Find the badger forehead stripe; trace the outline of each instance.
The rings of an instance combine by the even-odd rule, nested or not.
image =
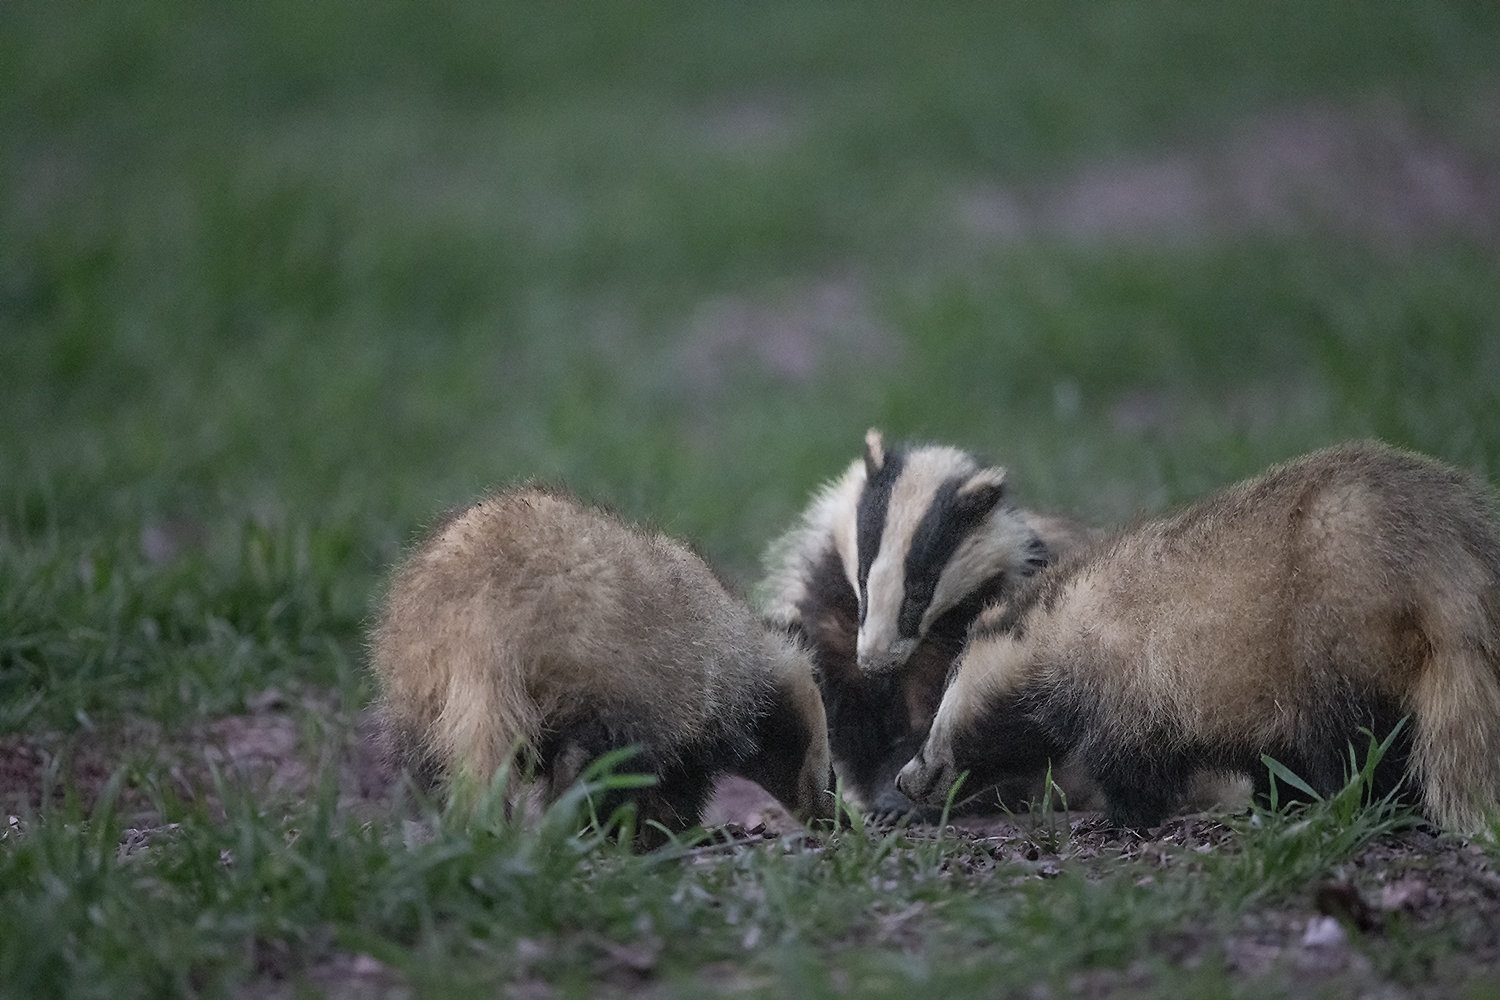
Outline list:
[[[884,463],[874,476],[867,478],[864,489],[859,498],[856,519],[858,568],[856,577],[861,585],[867,580],[871,566],[882,547],[888,528],[887,522],[896,486],[903,478],[903,471],[907,462],[907,454],[898,448],[886,454]]]
[[[876,551],[860,553],[866,562],[864,578],[868,578],[870,563],[882,556],[881,563],[889,567],[884,584],[899,592],[890,596],[899,601],[916,573],[929,575],[934,582],[943,565],[964,538],[952,513],[957,492],[979,467],[973,458],[960,450],[929,445],[902,454],[903,465],[888,487],[887,511]]]
[[[938,573],[932,599],[924,615],[924,627],[937,617],[995,579],[1007,575],[1013,580],[1022,579],[1034,570],[1038,549],[1045,554],[1045,546],[1026,522],[1015,510],[1003,502],[974,527],[957,538],[957,544],[935,568]]]
[[[901,464],[882,486],[886,493],[884,500],[885,519],[880,534],[872,539],[873,530],[860,534],[861,592],[867,616],[861,620],[860,641],[873,652],[896,648],[892,644],[915,636],[901,630],[901,610],[908,589],[907,558],[919,530],[942,489],[954,490],[953,478],[971,475],[977,466],[973,459],[957,449],[927,446],[887,456],[887,471],[897,459]]]
[[[908,581],[924,575],[935,579],[963,542],[974,533],[972,528],[966,528],[954,514],[956,494],[968,477],[955,476],[938,483],[920,520],[912,532],[905,560],[905,573]]]
[[[965,453],[950,448],[928,447],[915,450],[904,456],[904,466],[890,488],[888,504],[890,510],[884,527],[881,548],[888,547],[900,555],[900,564],[904,566],[914,543],[927,544],[929,535],[948,518],[958,486],[974,472],[977,466]]]

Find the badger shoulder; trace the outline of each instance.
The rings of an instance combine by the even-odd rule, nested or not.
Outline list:
[[[607,750],[635,744],[640,755],[626,767],[656,774],[659,786],[640,797],[643,812],[677,829],[695,822],[714,775],[749,765],[804,817],[828,813],[826,727],[806,654],[785,633],[763,626],[688,547],[551,490],[526,487],[494,494],[439,526],[397,570],[372,635],[372,662],[382,687],[382,711],[398,745],[421,751],[452,784],[482,787],[503,764],[530,761],[554,794],[571,782],[585,764]]]
[[[1277,710],[1275,692],[1316,677],[1324,687],[1337,687],[1333,677],[1358,677],[1392,694],[1403,690],[1417,666],[1414,628],[1436,629],[1454,608],[1493,587],[1500,563],[1491,510],[1471,477],[1426,458],[1372,442],[1359,442],[1306,455],[1165,518],[1140,525],[1061,563],[1026,588],[1003,627],[1026,637],[1036,651],[1037,669],[1063,670],[1148,711],[1143,721],[1162,713],[1177,714],[1196,735],[1212,736],[1215,720],[1234,719],[1233,731],[1243,731],[1250,716],[1261,726],[1302,716]],[[1257,650],[1254,669],[1246,669],[1247,650]]]

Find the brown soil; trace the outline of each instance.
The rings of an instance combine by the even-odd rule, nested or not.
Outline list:
[[[149,825],[153,814],[150,791],[138,785],[138,776],[150,773],[186,802],[213,801],[213,766],[231,781],[254,790],[271,802],[303,801],[318,792],[321,780],[334,779],[341,808],[377,808],[388,803],[396,779],[380,758],[373,714],[367,711],[351,718],[342,714],[334,697],[318,692],[294,698],[272,688],[252,699],[248,714],[224,717],[173,734],[146,720],[132,719],[111,727],[74,732],[0,735],[0,809],[9,814],[39,810],[45,795],[57,806],[73,797],[85,814],[91,811],[115,774],[123,775],[117,809],[127,819]]]

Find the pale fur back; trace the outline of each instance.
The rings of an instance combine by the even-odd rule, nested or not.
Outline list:
[[[490,497],[439,527],[396,574],[374,640],[373,665],[382,682],[384,712],[393,729],[420,737],[452,779],[483,782],[518,751],[536,752],[547,724],[593,708],[626,713],[656,735],[659,751],[692,744],[726,720],[746,720],[769,696],[768,655],[782,672],[797,669],[742,604],[733,599],[698,556],[664,536],[632,529],[622,522],[542,489],[527,488]]]
[[[1019,689],[1050,690],[1081,705],[1101,706],[1108,723],[1086,727],[1079,749],[1084,758],[1172,733],[1185,744],[1218,747],[1299,745],[1352,699],[1390,702],[1415,718],[1411,765],[1430,816],[1446,828],[1473,832],[1500,801],[1500,552],[1491,494],[1465,474],[1427,459],[1370,442],[1316,452],[1166,519],[1127,530],[1077,563],[1045,573],[1012,623],[975,637],[944,700],[933,735],[940,744],[984,714],[984,705]]]

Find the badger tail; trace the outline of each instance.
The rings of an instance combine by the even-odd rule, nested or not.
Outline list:
[[[1429,818],[1448,831],[1470,836],[1486,833],[1490,824],[1500,820],[1500,646],[1496,629],[1491,627],[1481,636],[1459,635],[1444,643],[1434,642],[1431,658],[1414,688],[1412,708],[1417,722],[1412,755],[1413,776],[1419,780]]]
[[[383,712],[392,728],[420,746],[421,754],[447,782],[450,799],[464,808],[476,805],[501,767],[534,750],[540,731],[539,713],[527,690],[526,667],[518,650],[506,638],[480,593],[466,605],[429,622],[409,642],[384,644],[376,661],[385,683]],[[518,799],[519,775],[512,775],[507,784],[506,805],[509,809]]]

